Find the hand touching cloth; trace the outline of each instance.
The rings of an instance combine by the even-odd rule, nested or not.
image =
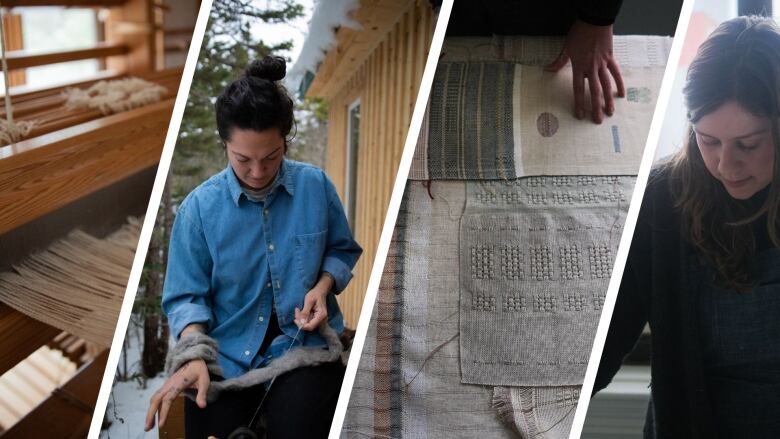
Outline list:
[[[321,324],[327,320],[327,304],[326,300],[327,296],[333,289],[335,282],[333,277],[328,272],[323,272],[320,277],[316,285],[305,295],[303,309],[295,308],[295,322],[302,330],[309,331],[315,330]]]
[[[591,117],[594,123],[602,123],[604,114],[611,116],[615,109],[612,81],[614,78],[618,97],[624,97],[626,92],[620,69],[613,55],[613,42],[612,25],[600,26],[592,25],[578,19],[569,30],[563,50],[557,59],[546,67],[549,71],[557,72],[571,60],[573,77],[574,113],[577,118],[581,119],[585,117],[585,80],[587,79],[590,93]]]

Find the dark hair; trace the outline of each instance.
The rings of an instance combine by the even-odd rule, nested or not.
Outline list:
[[[681,213],[683,236],[690,241],[700,254],[712,263],[716,271],[718,283],[741,291],[750,290],[752,283],[746,265],[748,258],[755,254],[754,222],[765,215],[769,237],[775,246],[780,247],[778,232],[780,209],[780,143],[777,120],[780,115],[780,29],[770,17],[746,16],[723,22],[700,47],[689,68],[683,92],[689,121],[686,144],[667,166],[672,170],[670,182],[675,202]],[[773,182],[770,186],[765,202],[760,206],[731,198],[725,189],[707,170],[699,149],[692,125],[727,102],[735,102],[753,115],[771,119],[774,154]]]
[[[253,61],[247,68],[244,75],[229,84],[215,102],[215,110],[218,133],[224,143],[230,140],[233,128],[247,129],[262,131],[272,128],[277,128],[285,141],[285,152],[287,148],[288,136],[292,129],[294,123],[293,110],[293,102],[286,90],[279,81],[284,78],[286,71],[286,63],[283,58],[276,56],[267,56],[262,59]]]

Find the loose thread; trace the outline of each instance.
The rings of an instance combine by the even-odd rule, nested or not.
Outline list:
[[[459,335],[459,331],[449,339],[436,347],[427,355],[422,364],[420,368],[411,379],[409,382],[405,383],[404,390],[406,392],[408,392],[408,388],[424,369],[426,364],[433,356],[445,346],[456,339]]]
[[[422,182],[423,185],[427,190],[428,195],[432,201],[434,198],[431,191],[432,184],[432,180],[430,178],[427,180]]]

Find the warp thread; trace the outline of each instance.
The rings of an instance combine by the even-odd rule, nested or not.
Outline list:
[[[0,272],[0,301],[24,314],[103,347],[110,347],[141,230],[141,221],[136,218],[128,218],[128,223],[101,240],[80,230],[74,230],[65,237],[52,243],[45,249],[35,252],[13,266],[12,271]]]

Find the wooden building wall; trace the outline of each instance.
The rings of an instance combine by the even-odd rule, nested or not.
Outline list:
[[[377,41],[364,60],[346,80],[340,80],[333,95],[329,97],[329,121],[326,171],[345,201],[347,153],[348,108],[356,99],[360,98],[360,126],[358,150],[356,205],[355,210],[355,237],[365,251],[354,271],[354,278],[347,290],[338,297],[348,326],[354,328],[357,324],[385,217],[423,72],[435,24],[430,5],[427,1],[406,1],[396,21],[389,25],[389,30]]]

